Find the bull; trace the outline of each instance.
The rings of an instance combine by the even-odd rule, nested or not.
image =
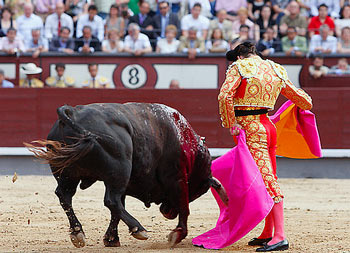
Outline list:
[[[110,224],[103,238],[104,246],[115,247],[121,246],[118,235],[118,224],[121,219],[127,226],[132,236],[143,241],[148,238],[146,229],[132,216],[125,210],[125,195],[132,196],[142,201],[147,208],[153,203],[160,204],[160,211],[167,219],[174,219],[178,216],[178,226],[167,236],[172,247],[187,236],[187,221],[189,214],[189,203],[207,192],[210,187],[214,188],[226,204],[228,200],[224,189],[218,181],[210,175],[211,158],[203,139],[197,135],[188,122],[179,112],[165,105],[138,103],[114,104],[100,103],[73,107],[66,105],[57,109],[58,118],[48,135],[47,140],[38,141],[42,146],[25,145],[34,153],[37,158],[45,160],[50,166],[52,172],[57,182],[56,194],[69,220],[71,241],[77,248],[85,246],[85,235],[81,224],[75,214],[72,205],[72,199],[79,184],[82,190],[86,189],[99,180],[104,182],[105,187],[104,204],[111,212]]]

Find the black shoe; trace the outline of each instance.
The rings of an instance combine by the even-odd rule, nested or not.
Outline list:
[[[265,242],[266,243],[267,243],[273,238],[271,237],[269,238],[263,239],[255,238],[251,239],[248,243],[249,246],[263,246]]]
[[[287,240],[288,239],[286,239],[272,245],[265,244],[264,247],[258,248],[257,247],[256,252],[260,252],[277,251],[283,251],[288,249],[289,248],[289,244]]]

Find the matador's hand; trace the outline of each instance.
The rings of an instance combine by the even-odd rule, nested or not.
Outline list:
[[[239,135],[240,129],[243,129],[241,125],[237,124],[234,124],[232,128],[230,130],[231,135],[235,136],[238,135]]]

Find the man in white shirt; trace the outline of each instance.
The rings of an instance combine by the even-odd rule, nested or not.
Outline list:
[[[81,15],[77,22],[76,35],[77,39],[83,35],[82,30],[83,32],[83,27],[88,26],[90,27],[92,31],[92,35],[93,35],[98,38],[100,42],[103,41],[104,37],[104,26],[103,21],[101,17],[97,16],[97,11],[98,13],[97,7],[94,5],[90,5],[88,8],[88,14]]]
[[[330,29],[328,25],[325,24],[320,27],[320,34],[316,34],[311,37],[310,45],[309,47],[310,53],[324,53],[322,54],[336,53],[337,47],[337,39],[333,36],[329,35]]]
[[[114,88],[106,77],[99,75],[98,74],[98,64],[94,63],[90,63],[89,65],[88,63],[88,70],[90,74],[90,78],[89,78],[82,83],[81,87],[84,88]]]
[[[50,15],[46,18],[45,27],[45,35],[46,39],[50,40],[54,37],[59,37],[59,32],[62,27],[68,27],[70,30],[70,37],[74,36],[73,35],[73,22],[72,18],[68,15],[64,13],[65,8],[64,3],[60,2],[56,4],[56,6],[55,13],[54,13]]]
[[[191,10],[191,14],[189,14],[183,17],[181,21],[182,35],[186,37],[188,36],[188,31],[190,27],[192,27],[196,28],[197,32],[197,37],[200,37],[206,39],[207,37],[209,25],[209,19],[201,15],[200,16],[201,10],[201,4],[197,3],[195,4],[194,4]]]
[[[140,28],[138,24],[134,23],[130,23],[128,27],[128,34],[125,38],[124,45],[124,52],[128,52],[133,54],[137,56],[139,56],[145,53],[148,53],[152,52],[152,49],[148,36],[140,32]]]
[[[32,39],[28,41],[27,39],[26,44],[26,52],[28,52],[32,53],[32,57],[35,58],[36,58],[41,54],[39,53],[47,52],[49,47],[48,48],[48,43],[47,39],[42,36],[41,35],[41,30],[39,29],[35,29],[33,30],[32,31]]]
[[[314,16],[318,16],[318,9],[321,4],[323,4],[327,5],[328,9],[328,13],[331,17],[336,18],[340,17],[339,16],[340,10],[340,1],[338,0],[310,0],[308,6],[310,6],[311,10],[311,15]]]
[[[17,32],[16,29],[12,28],[9,28],[7,32],[7,33],[6,37],[2,37],[0,40],[0,51],[2,51],[9,54],[14,54],[19,52],[23,52],[25,51],[25,47],[23,42],[22,39],[17,36],[16,37]]]
[[[18,34],[23,40],[29,40],[32,38],[31,31],[34,29],[38,29],[43,30],[43,23],[41,18],[33,13],[33,5],[30,3],[26,3],[24,6],[24,15],[19,16],[16,21],[17,26]]]
[[[191,9],[192,9],[194,5],[194,4],[198,3],[201,4],[201,12],[200,14],[208,18],[212,18],[213,16],[211,12],[211,8],[210,1],[208,0],[188,0],[190,10]]]

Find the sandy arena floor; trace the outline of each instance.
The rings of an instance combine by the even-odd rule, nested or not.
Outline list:
[[[160,213],[156,204],[147,210],[140,201],[127,197],[126,205],[129,212],[149,231],[150,239],[146,241],[139,241],[130,236],[124,223],[119,224],[120,240],[123,247],[117,248],[104,248],[102,238],[109,223],[109,210],[103,206],[104,187],[102,183],[97,183],[85,191],[78,190],[74,198],[75,211],[83,226],[87,239],[87,246],[82,249],[75,248],[69,238],[68,221],[54,193],[56,183],[52,176],[18,176],[17,182],[12,183],[12,176],[0,176],[0,252],[166,252],[210,252],[204,249],[193,247],[190,239],[208,230],[214,226],[218,215],[218,209],[212,195],[208,193],[191,204],[191,214],[189,218],[189,235],[175,249],[170,250],[167,244],[166,236],[176,225],[177,221],[165,219]],[[290,252],[350,252],[350,180],[306,179],[281,179],[281,186],[286,196],[285,207],[286,233],[290,242]],[[223,251],[244,252],[254,252],[255,248],[246,245],[251,237],[257,236],[262,227],[261,224],[248,235]]]

